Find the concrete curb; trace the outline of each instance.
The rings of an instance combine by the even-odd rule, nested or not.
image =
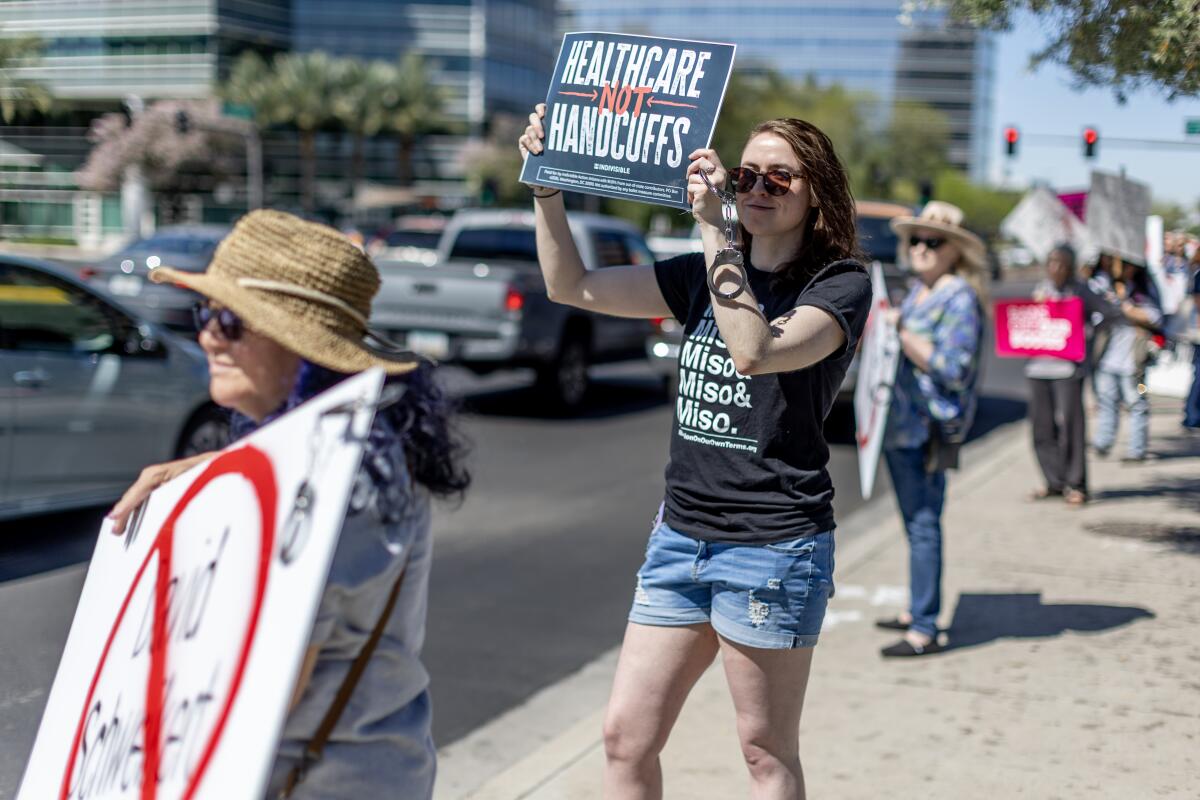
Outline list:
[[[612,648],[574,674],[555,683],[439,752],[439,774],[433,800],[464,800],[485,795],[490,800],[521,800],[601,746],[600,733],[608,693],[620,646]],[[890,493],[880,494],[839,522],[839,529],[861,531],[838,549],[838,575],[850,577],[900,536],[900,522]],[[1014,459],[1028,444],[1028,424],[1024,420],[998,429],[962,448],[963,469],[951,478],[949,492],[959,495],[991,480],[999,471],[996,466]]]

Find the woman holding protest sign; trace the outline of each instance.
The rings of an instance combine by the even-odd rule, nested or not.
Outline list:
[[[917,217],[895,218],[890,227],[907,240],[908,260],[917,279],[900,308],[889,312],[890,321],[898,327],[902,356],[895,381],[884,442],[885,455],[910,547],[910,608],[905,614],[876,621],[879,628],[905,631],[903,639],[881,651],[884,657],[924,656],[939,651],[937,617],[939,613],[942,560],[941,514],[944,502],[947,469],[957,467],[958,450],[974,418],[983,320],[985,247],[979,238],[962,226],[963,211],[947,203],[932,200]]]
[[[337,231],[281,212],[255,211],[243,218],[220,246],[203,275],[159,267],[151,279],[182,284],[207,298],[195,311],[200,343],[208,356],[211,394],[216,403],[232,410],[234,436],[244,436],[358,371],[381,366],[388,375],[384,392],[397,401],[378,410],[365,449],[271,777],[269,797],[395,797],[422,800],[431,796],[435,768],[426,673],[418,658],[424,635],[430,556],[428,495],[447,496],[464,492],[469,480],[459,462],[461,449],[448,424],[447,406],[433,381],[431,365],[391,349],[367,328],[371,299],[379,287],[379,273],[364,253]],[[205,454],[148,468],[113,509],[114,533],[123,533],[130,513],[158,486],[213,456]]]
[[[1035,453],[1045,481],[1045,487],[1033,491],[1029,497],[1033,500],[1061,497],[1069,506],[1078,507],[1087,501],[1086,428],[1083,401],[1083,387],[1087,366],[1063,359],[1044,356],[1030,359],[1026,364],[1025,372],[1030,388],[1030,415]],[[1034,288],[1033,299],[1038,301],[1057,300],[1079,297],[1083,303],[1085,329],[1090,330],[1095,323],[1119,317],[1121,312],[1076,276],[1076,257],[1074,249],[1064,244],[1053,248],[1046,261],[1046,278]]]
[[[822,428],[865,325],[871,297],[870,281],[858,258],[853,202],[844,171],[827,136],[796,118],[763,122],[751,131],[737,167],[728,170],[710,148],[691,152],[687,188],[705,250],[656,263],[586,272],[574,245],[560,192],[534,186],[539,259],[552,300],[626,318],[674,316],[684,326],[676,420],[663,504],[655,520],[636,587],[605,723],[605,795],[618,798],[662,797],[659,756],[689,691],[720,651],[737,716],[737,728],[756,797],[795,798],[805,795],[798,749],[799,721],[813,653],[833,584],[833,495]],[[543,150],[545,105],[538,106],[518,144],[522,154],[535,159]],[[739,222],[733,227],[730,198],[716,188],[732,180]]]
[[[1093,345],[1095,362],[1094,383],[1098,408],[1097,423],[1091,445],[1098,455],[1106,457],[1116,441],[1121,407],[1126,405],[1130,414],[1130,433],[1123,462],[1138,463],[1145,460],[1149,433],[1149,398],[1145,383],[1145,372],[1152,360],[1153,338],[1163,321],[1158,291],[1144,266],[1111,256],[1093,277],[1092,285],[1112,303],[1120,308],[1121,314],[1113,323],[1099,329]]]

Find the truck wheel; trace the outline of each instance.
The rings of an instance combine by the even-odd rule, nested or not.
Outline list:
[[[230,429],[228,412],[214,406],[205,406],[195,413],[184,430],[177,448],[176,457],[181,458],[224,448],[229,442]]]
[[[589,353],[586,341],[579,334],[568,335],[562,343],[555,359],[538,371],[538,387],[554,408],[564,411],[575,411],[583,404],[589,384],[588,368],[589,364]]]

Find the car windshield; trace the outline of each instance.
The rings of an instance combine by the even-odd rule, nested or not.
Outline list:
[[[128,256],[149,255],[168,253],[200,257],[207,257],[211,255],[218,244],[218,240],[214,238],[204,238],[195,236],[163,235],[149,238],[135,243],[128,248],[124,254]]]
[[[537,263],[536,237],[533,228],[498,227],[492,228],[465,228],[459,231],[450,254],[450,259],[488,259],[518,261]]]
[[[440,238],[440,232],[434,231],[394,231],[386,236],[386,245],[390,247],[418,247],[432,249],[436,249]]]
[[[858,216],[857,221],[859,243],[870,259],[891,263],[896,261],[898,238],[889,226],[890,219],[886,217],[880,217]]]

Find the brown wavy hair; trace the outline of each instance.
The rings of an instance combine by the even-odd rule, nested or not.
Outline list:
[[[865,260],[857,240],[856,209],[847,174],[828,136],[811,123],[795,118],[779,118],[760,123],[748,134],[747,143],[760,134],[769,133],[779,136],[789,144],[800,162],[802,174],[816,202],[806,219],[801,248],[776,274],[778,280],[787,284],[800,283],[830,263],[844,259]],[[739,231],[744,252],[749,256],[752,236],[739,222]]]

